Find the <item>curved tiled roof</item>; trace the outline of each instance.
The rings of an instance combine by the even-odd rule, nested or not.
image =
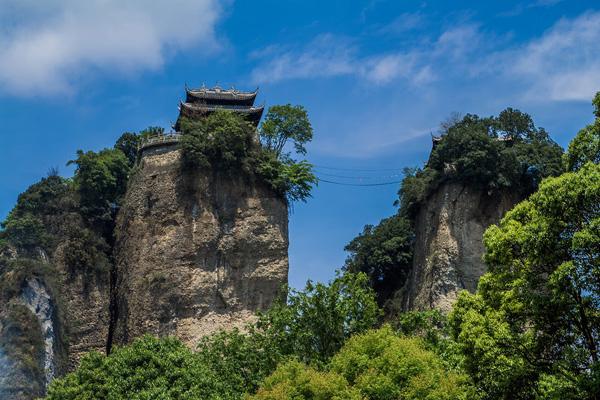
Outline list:
[[[212,88],[190,89],[186,88],[187,101],[191,102],[194,100],[199,100],[209,102],[212,100],[225,100],[247,102],[253,103],[258,93],[258,89],[252,92],[244,92],[233,89],[225,90],[218,87]]]

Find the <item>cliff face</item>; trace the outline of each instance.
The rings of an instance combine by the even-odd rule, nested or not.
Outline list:
[[[5,264],[0,278],[4,281],[2,297],[4,302],[0,311],[0,399],[28,399],[37,398],[44,395],[48,384],[53,378],[73,369],[85,353],[92,351],[105,352],[109,318],[109,273],[92,277],[71,268],[63,258],[64,242],[49,256],[41,249],[37,249],[37,256],[19,257],[15,256]]]
[[[90,256],[96,237],[85,239],[82,232],[90,232],[76,207],[65,207],[64,211],[41,216],[45,226],[51,226],[55,242],[48,253],[40,247],[29,248],[25,251],[11,246],[0,248],[0,400],[27,400],[43,396],[51,379],[74,369],[84,354],[94,350],[103,353],[114,344],[124,344],[143,334],[176,336],[194,348],[201,337],[220,328],[241,327],[252,319],[255,312],[269,307],[287,281],[288,267],[288,213],[286,203],[269,188],[242,175],[232,175],[211,171],[182,171],[179,149],[165,145],[144,155],[131,179],[124,203],[117,216],[114,247],[101,247],[107,252]],[[90,262],[81,264],[84,257]]]
[[[425,310],[435,308],[444,311],[449,311],[460,290],[464,289],[475,292],[479,278],[486,272],[486,267],[482,260],[484,249],[482,238],[486,228],[493,224],[498,223],[502,216],[520,200],[515,194],[506,191],[490,195],[483,191],[461,183],[447,183],[440,186],[422,205],[415,220],[415,244],[412,270],[403,291],[403,308],[407,310]]]
[[[141,334],[174,335],[193,347],[202,336],[224,327],[241,326],[250,320],[254,312],[269,307],[287,281],[288,267],[288,213],[286,203],[268,188],[239,174],[230,175],[218,172],[183,171],[181,167],[181,153],[173,147],[147,151],[143,156],[138,170],[130,182],[129,189],[117,220],[115,257],[117,266],[113,307],[114,330],[112,343],[125,344]]]

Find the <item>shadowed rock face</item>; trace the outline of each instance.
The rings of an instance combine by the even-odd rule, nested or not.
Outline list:
[[[84,354],[93,350],[101,352],[105,351],[109,322],[109,280],[108,274],[91,277],[70,268],[64,261],[64,242],[60,244],[50,257],[40,248],[35,256],[28,255],[40,265],[33,271],[26,258],[18,258],[16,251],[12,258],[15,263],[5,267],[0,278],[13,282],[12,297],[3,296],[7,301],[0,305],[0,399],[15,400],[39,398],[45,394],[49,381],[75,368]],[[20,275],[24,278],[13,278]]]
[[[115,258],[116,262],[114,295],[112,306],[114,325],[111,342],[119,344],[126,343],[143,334],[174,335],[193,347],[201,337],[218,329],[240,326],[251,320],[255,311],[268,308],[287,282],[288,266],[288,212],[286,203],[266,186],[241,175],[207,171],[182,172],[180,151],[175,149],[144,154],[134,178],[132,177],[127,195],[117,220]]]
[[[441,186],[422,205],[415,222],[415,245],[412,271],[403,290],[403,308],[407,310],[425,310],[435,308],[444,311],[449,311],[460,290],[465,289],[474,293],[479,279],[487,270],[482,258],[485,249],[482,240],[483,234],[490,225],[498,223],[502,216],[520,200],[515,193],[503,192],[490,195],[483,191],[460,183],[446,183]]]

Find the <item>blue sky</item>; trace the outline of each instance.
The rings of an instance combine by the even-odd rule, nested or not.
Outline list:
[[[357,182],[342,176],[365,177],[365,183],[396,181],[401,167],[422,165],[430,150],[430,135],[452,112],[492,115],[511,105],[531,114],[563,147],[592,117],[591,97],[600,87],[600,5],[595,1],[388,1],[312,0],[246,1],[180,0],[165,1],[67,0],[0,0],[0,218],[4,218],[15,202],[17,195],[56,166],[66,177],[72,173],[65,165],[78,149],[98,150],[112,145],[121,132],[139,130],[151,125],[169,126],[177,117],[177,103],[183,97],[184,85],[217,84],[245,89],[260,87],[259,101],[269,105],[284,103],[303,104],[308,110],[316,133],[307,156],[323,179]],[[367,225],[394,213],[397,185],[358,187],[334,185],[322,182],[306,204],[296,204],[290,218],[290,283],[298,288],[307,279],[328,280],[345,261],[344,245]]]

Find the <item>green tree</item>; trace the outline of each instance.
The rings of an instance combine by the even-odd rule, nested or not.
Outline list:
[[[74,181],[79,197],[80,205],[82,214],[88,218],[92,224],[102,226],[111,221],[113,212],[126,190],[128,177],[130,169],[129,161],[122,151],[115,149],[105,149],[97,153],[91,151],[85,152],[78,150],[76,159],[69,161],[68,165],[75,164],[76,168]]]
[[[85,399],[90,400],[119,399],[142,400],[153,399],[176,400],[216,399],[223,400],[237,398],[215,373],[179,341],[173,338],[157,339],[148,336],[136,340],[132,345],[116,349],[108,357],[95,352],[90,353],[83,358],[79,367],[73,372],[53,381],[48,390],[47,400],[74,400]]]
[[[261,315],[256,323],[248,326],[245,334],[236,330],[218,333],[203,340],[198,347],[199,355],[206,364],[212,365],[218,376],[227,377],[227,385],[235,389],[238,393],[255,392],[262,381],[275,370],[278,364],[291,358],[298,359],[313,365],[323,365],[336,353],[350,336],[370,329],[377,323],[380,312],[376,304],[373,291],[368,287],[368,280],[364,274],[346,274],[336,278],[328,285],[308,283],[303,291],[289,291],[287,301],[278,303],[267,312]]]
[[[405,399],[410,400],[474,399],[473,392],[469,387],[465,376],[445,370],[441,361],[434,353],[425,349],[420,339],[397,336],[388,325],[378,330],[372,330],[351,338],[331,360],[323,372],[304,366],[296,361],[292,361],[280,366],[274,374],[269,377],[253,399],[271,399],[275,400],[300,399],[352,399],[385,400]]]
[[[313,134],[312,127],[309,120],[307,111],[300,105],[293,106],[289,104],[285,105],[278,105],[270,107],[260,127],[259,132],[261,141],[265,149],[274,153],[278,159],[284,155],[284,149],[287,142],[291,141],[297,154],[306,155],[305,145],[312,140]]]
[[[501,189],[512,189],[524,196],[533,192],[543,177],[559,175],[563,171],[561,159],[563,150],[552,140],[544,129],[536,127],[531,117],[527,114],[508,107],[496,117],[481,118],[476,115],[468,114],[462,119],[444,127],[444,131],[440,141],[433,147],[427,166],[422,170],[411,170],[401,185],[399,203],[409,216],[414,216],[419,204],[440,184],[447,181],[457,181],[477,186],[490,192]]]
[[[567,151],[564,156],[564,160],[565,168],[569,171],[573,171],[579,169],[587,162],[600,163],[600,92],[598,92],[593,101],[596,118],[594,122],[580,130],[570,144]]]
[[[369,277],[370,283],[376,294],[379,306],[383,306],[405,282],[412,265],[412,249],[414,236],[410,221],[402,215],[397,215],[384,219],[376,226],[368,225],[364,227],[363,232],[346,245],[345,250],[350,253],[345,263],[344,270],[353,273],[363,272]]]
[[[364,398],[358,390],[351,388],[346,379],[339,374],[332,372],[323,372],[307,366],[297,361],[293,360],[283,364],[270,376],[265,381],[258,393],[249,399],[258,400],[363,400]]]
[[[287,302],[275,304],[263,318],[259,319],[257,326],[269,336],[272,344],[278,347],[283,355],[293,355],[308,363],[318,363],[325,362],[336,353],[350,336],[370,329],[378,322],[381,312],[375,300],[375,295],[370,286],[366,274],[346,274],[336,277],[329,285],[308,281],[304,291],[290,290]]]
[[[4,230],[3,235],[6,241],[23,249],[31,249],[38,246],[48,251],[52,249],[55,244],[54,236],[64,227],[65,222],[61,215],[74,206],[69,199],[71,192],[69,181],[56,175],[51,175],[32,185],[18,197],[17,203],[1,225]]]
[[[561,389],[561,398],[597,398],[600,380],[598,358],[600,319],[600,210],[600,165],[587,163],[577,171],[543,181],[538,191],[507,214],[498,226],[492,226],[485,232],[484,243],[486,247],[485,260],[491,271],[480,279],[477,295],[462,293],[451,316],[454,335],[464,350],[467,369],[490,398],[529,399],[550,392],[547,386],[553,382]]]
[[[140,143],[140,136],[134,133],[128,132],[124,132],[118,139],[114,146],[114,148],[119,150],[123,152],[127,158],[129,162],[130,168],[134,165],[137,159],[138,150]]]

